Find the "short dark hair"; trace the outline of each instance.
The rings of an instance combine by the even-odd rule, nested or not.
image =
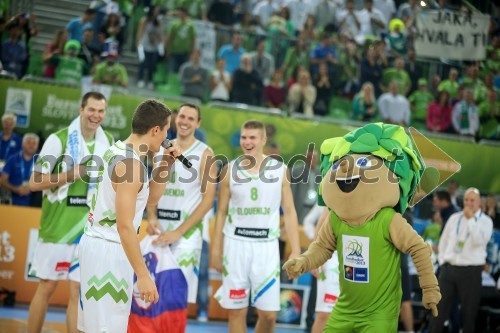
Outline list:
[[[90,8],[90,7],[86,9],[84,13],[84,14],[89,15],[97,14],[96,13],[96,9],[94,8]]]
[[[171,112],[166,105],[159,101],[151,99],[148,99],[139,104],[134,112],[132,120],[132,133],[142,135],[146,134],[152,127],[159,126],[163,129],[167,123],[170,116]]]
[[[195,109],[197,112],[198,117],[198,121],[202,120],[201,119],[201,110],[199,106],[191,103],[184,103],[178,107],[176,111],[176,114],[178,114],[178,113],[182,107],[187,107]]]
[[[242,125],[242,129],[257,129],[261,130],[264,135],[266,135],[265,125],[260,121],[256,120],[248,120]]]
[[[104,100],[106,103],[106,98],[103,94],[99,92],[91,91],[92,92],[88,92],[82,97],[81,104],[81,108],[85,108],[88,102],[88,99],[91,98],[98,100]]]
[[[444,190],[438,190],[434,192],[434,194],[440,201],[444,201],[443,200],[449,203],[451,203],[451,197],[448,191]]]

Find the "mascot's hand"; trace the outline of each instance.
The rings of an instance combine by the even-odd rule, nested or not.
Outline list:
[[[439,289],[440,288],[436,286],[436,287],[427,288],[423,289],[423,295],[422,302],[425,308],[431,310],[434,317],[437,317],[438,315],[437,305],[441,299],[441,295]]]
[[[305,258],[303,257],[297,257],[299,258],[290,259],[283,265],[283,269],[287,271],[288,276],[290,279],[294,279],[306,272],[306,265]]]

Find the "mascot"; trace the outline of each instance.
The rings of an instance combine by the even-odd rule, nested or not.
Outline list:
[[[431,260],[431,249],[402,216],[419,185],[432,183],[433,179],[422,179],[424,167],[420,154],[413,148],[411,139],[400,126],[377,123],[372,123],[340,137],[325,140],[321,147],[321,168],[323,179],[319,189],[319,203],[328,206],[331,218],[323,224],[316,239],[304,254],[285,263],[284,267],[290,278],[294,278],[324,264],[338,250],[340,295],[323,332],[362,332],[385,333],[397,332],[399,314],[402,295],[401,283],[400,252],[410,254],[418,272],[420,286],[423,292],[423,306],[437,316],[437,305],[441,296]],[[436,178],[436,169],[435,172],[426,172],[427,176]]]

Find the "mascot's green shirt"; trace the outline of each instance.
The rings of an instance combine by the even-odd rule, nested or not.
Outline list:
[[[339,258],[339,270],[340,296],[332,312],[332,318],[349,321],[392,320],[399,315],[402,294],[401,285],[400,252],[391,242],[389,232],[389,226],[396,211],[391,208],[383,208],[370,220],[360,226],[350,226],[343,222],[335,213],[331,212],[331,224],[333,232],[337,240],[337,250]]]

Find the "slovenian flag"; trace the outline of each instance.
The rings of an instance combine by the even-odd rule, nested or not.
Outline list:
[[[150,274],[156,285],[159,295],[159,301],[157,304],[151,303],[146,303],[140,299],[140,295],[137,288],[137,277],[134,275],[134,294],[132,300],[131,313],[129,318],[128,333],[165,332],[181,333],[185,331],[187,320],[187,297],[188,289],[186,280],[173,255],[168,247],[153,246],[152,241],[158,236],[146,236],[141,242],[141,250]]]

